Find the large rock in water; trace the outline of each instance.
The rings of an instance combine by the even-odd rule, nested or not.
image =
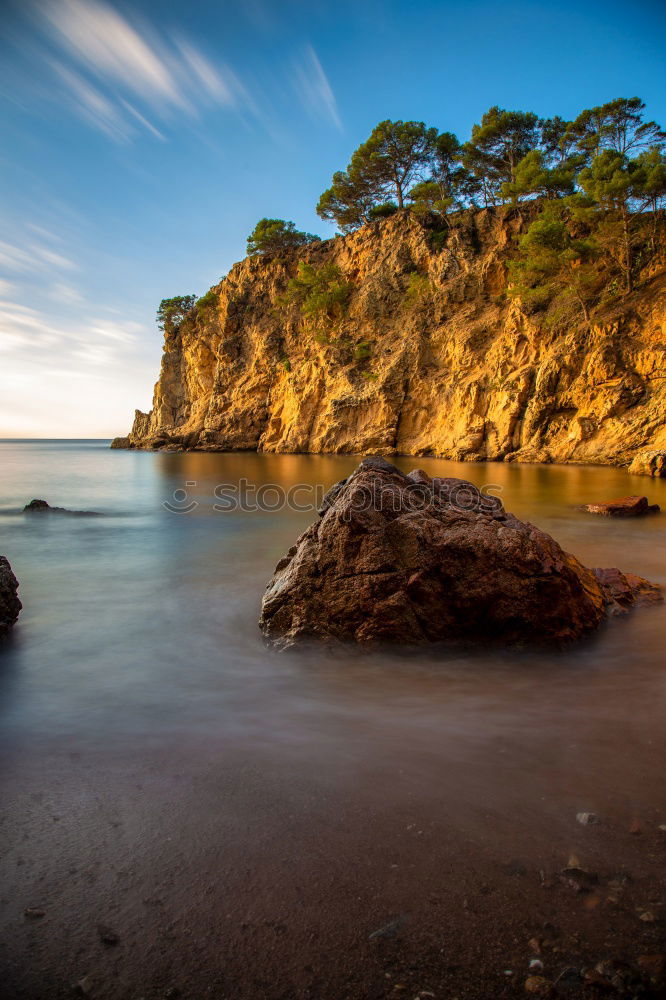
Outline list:
[[[508,643],[562,643],[576,639],[596,629],[609,610],[622,611],[636,600],[652,600],[660,592],[648,582],[613,571],[588,569],[544,532],[506,512],[498,499],[480,493],[473,484],[457,479],[432,479],[419,469],[407,476],[382,458],[365,459],[349,478],[333,487],[325,497],[320,520],[308,528],[279,563],[264,595],[260,626],[270,640],[282,647],[307,638],[368,643],[385,641],[410,644],[452,640],[497,641]]]
[[[9,563],[5,556],[0,556],[0,639],[4,636],[17,621],[22,605],[17,595],[18,583]]]

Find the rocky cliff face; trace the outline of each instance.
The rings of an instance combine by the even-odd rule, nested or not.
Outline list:
[[[166,336],[161,370],[150,414],[137,413],[130,435],[113,443],[118,447],[431,455],[454,459],[627,464],[643,453],[666,450],[666,337],[664,333],[666,289],[662,252],[648,256],[638,292],[594,312],[591,325],[572,321],[549,328],[507,295],[507,261],[527,220],[516,209],[465,213],[442,235],[406,212],[367,226],[353,234],[310,246],[289,259],[250,258],[238,263],[217,287],[212,306],[193,311],[177,330]],[[283,302],[288,280],[295,275],[298,261],[337,264],[352,291],[342,320],[305,319],[297,306]]]

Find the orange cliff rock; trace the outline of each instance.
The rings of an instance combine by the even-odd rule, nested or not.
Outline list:
[[[492,460],[632,465],[632,471],[660,475],[666,466],[658,457],[666,452],[666,284],[662,252],[652,255],[635,293],[593,312],[591,326],[573,316],[567,324],[548,328],[507,294],[507,260],[528,220],[529,209],[503,209],[461,213],[442,234],[407,212],[365,226],[352,234],[309,246],[282,259],[253,257],[236,264],[214,291],[213,306],[193,310],[174,333],[166,336],[160,375],[149,414],[138,411],[129,437],[116,439],[114,447],[432,456],[471,461]],[[297,306],[283,301],[288,280],[295,275],[299,259],[315,265],[334,263],[352,287],[347,310],[342,320],[304,319]]]

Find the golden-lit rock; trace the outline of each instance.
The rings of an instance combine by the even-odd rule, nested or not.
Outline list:
[[[433,455],[451,459],[632,465],[632,471],[664,469],[656,457],[666,450],[666,401],[664,311],[666,278],[657,253],[638,292],[596,313],[591,327],[575,318],[561,330],[542,328],[507,292],[507,258],[529,219],[529,208],[467,211],[452,219],[449,231],[436,234],[408,211],[279,258],[249,258],[237,264],[214,289],[214,305],[193,311],[175,332],[166,336],[161,371],[150,413],[137,412],[129,440],[117,439],[116,447],[230,450],[250,449],[271,452]],[[307,320],[283,298],[300,259],[316,266],[333,262],[352,288],[347,310],[342,319]]]

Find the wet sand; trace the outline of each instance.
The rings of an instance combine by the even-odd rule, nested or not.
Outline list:
[[[450,702],[444,705],[438,680],[424,671],[418,700],[400,682],[384,684],[381,710],[360,703],[354,718],[309,717],[318,728],[316,744],[303,729],[295,736],[243,745],[222,733],[176,738],[172,747],[135,755],[120,742],[106,753],[69,751],[61,744],[17,747],[4,786],[2,925],[3,995],[23,1000],[70,996],[77,980],[99,998],[179,997],[307,998],[415,996],[426,989],[445,997],[521,997],[530,959],[539,956],[549,977],[611,957],[630,960],[665,949],[666,857],[666,788],[663,780],[666,734],[655,722],[653,678],[644,673],[609,684],[604,676],[527,679],[508,665],[493,686],[479,679],[450,678]],[[580,890],[557,876],[572,856],[599,880]],[[588,809],[599,814],[600,825],[580,826],[575,815]],[[112,946],[100,941],[98,924],[111,928],[120,940]],[[44,909],[43,918],[25,918],[26,906]],[[534,937],[547,939],[540,956],[528,942]],[[629,832],[638,819],[642,833]]]

